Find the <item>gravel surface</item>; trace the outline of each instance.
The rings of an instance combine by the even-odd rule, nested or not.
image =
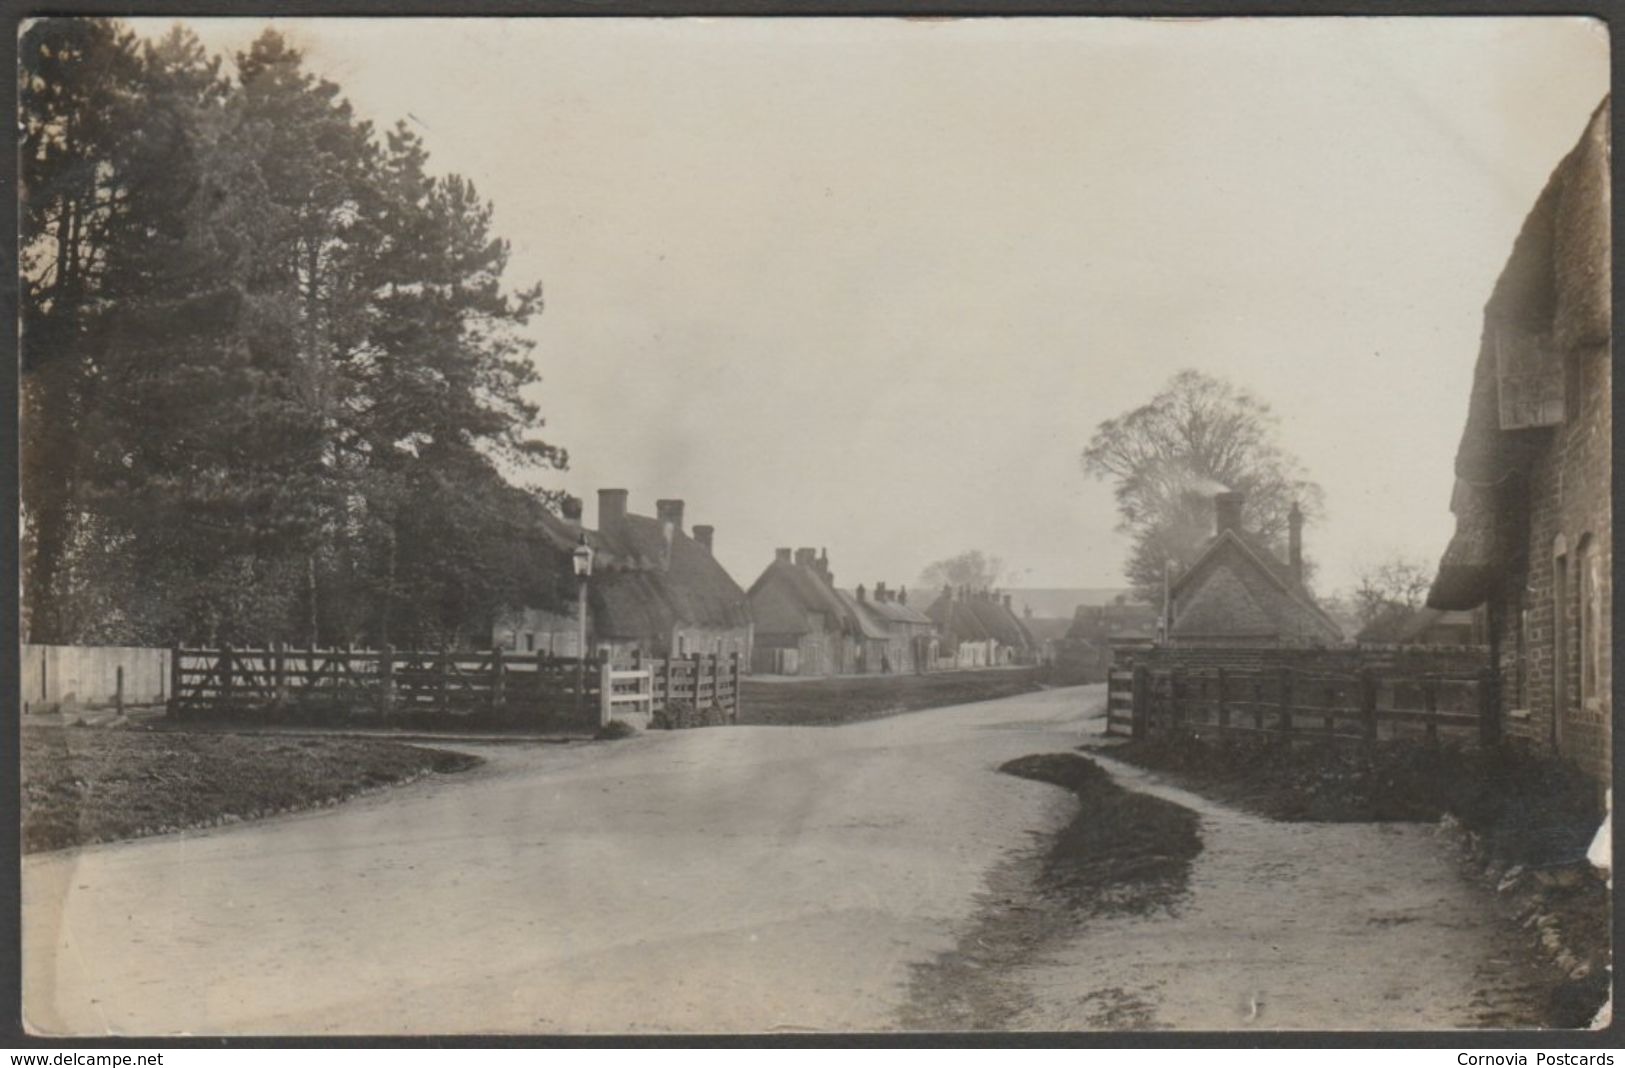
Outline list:
[[[488,763],[453,780],[428,781],[329,810],[238,827],[27,858],[23,870],[25,1017],[33,1029],[53,1033],[356,1033],[855,1030],[891,1028],[909,984],[908,965],[952,946],[956,927],[974,914],[985,873],[1033,833],[1058,829],[1074,812],[1069,793],[996,772],[1006,759],[1076,744],[1080,719],[1103,701],[1098,688],[1051,691],[835,728],[739,727],[664,733],[595,746],[466,746]]]

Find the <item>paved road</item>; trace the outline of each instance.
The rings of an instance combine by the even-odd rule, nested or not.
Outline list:
[[[952,947],[955,929],[976,911],[984,873],[1009,849],[1070,817],[1072,799],[1054,788],[994,773],[1006,758],[1075,745],[1084,719],[1099,716],[1100,688],[1046,692],[836,728],[745,727],[651,734],[611,745],[484,748],[488,767],[316,813],[252,825],[30,858],[23,869],[25,1014],[32,1028],[54,1033],[382,1033],[830,1029],[891,1028],[914,963]]]

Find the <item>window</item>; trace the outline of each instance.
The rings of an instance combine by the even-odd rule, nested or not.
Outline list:
[[[1607,653],[1602,637],[1602,595],[1603,579],[1600,559],[1595,540],[1588,535],[1582,539],[1577,555],[1579,590],[1577,643],[1580,661],[1580,694],[1582,707],[1588,711],[1595,711],[1600,707],[1602,695],[1602,662]]]
[[[1570,676],[1569,660],[1568,619],[1569,597],[1568,590],[1569,574],[1566,541],[1559,535],[1554,545],[1552,600],[1552,710],[1551,737],[1553,745],[1561,754],[1564,740],[1564,722],[1567,712]]]

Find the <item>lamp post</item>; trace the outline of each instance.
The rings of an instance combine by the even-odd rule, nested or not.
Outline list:
[[[584,676],[587,647],[586,601],[587,583],[592,571],[593,550],[586,542],[585,534],[581,534],[572,555],[572,564],[578,587],[577,609],[578,635],[577,677],[575,689],[577,719],[580,715],[584,685]]]

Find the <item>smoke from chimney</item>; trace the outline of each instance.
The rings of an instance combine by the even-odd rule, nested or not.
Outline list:
[[[1214,495],[1215,517],[1215,534],[1221,534],[1228,529],[1239,534],[1242,530],[1241,517],[1245,496],[1238,492],[1226,491]]]

